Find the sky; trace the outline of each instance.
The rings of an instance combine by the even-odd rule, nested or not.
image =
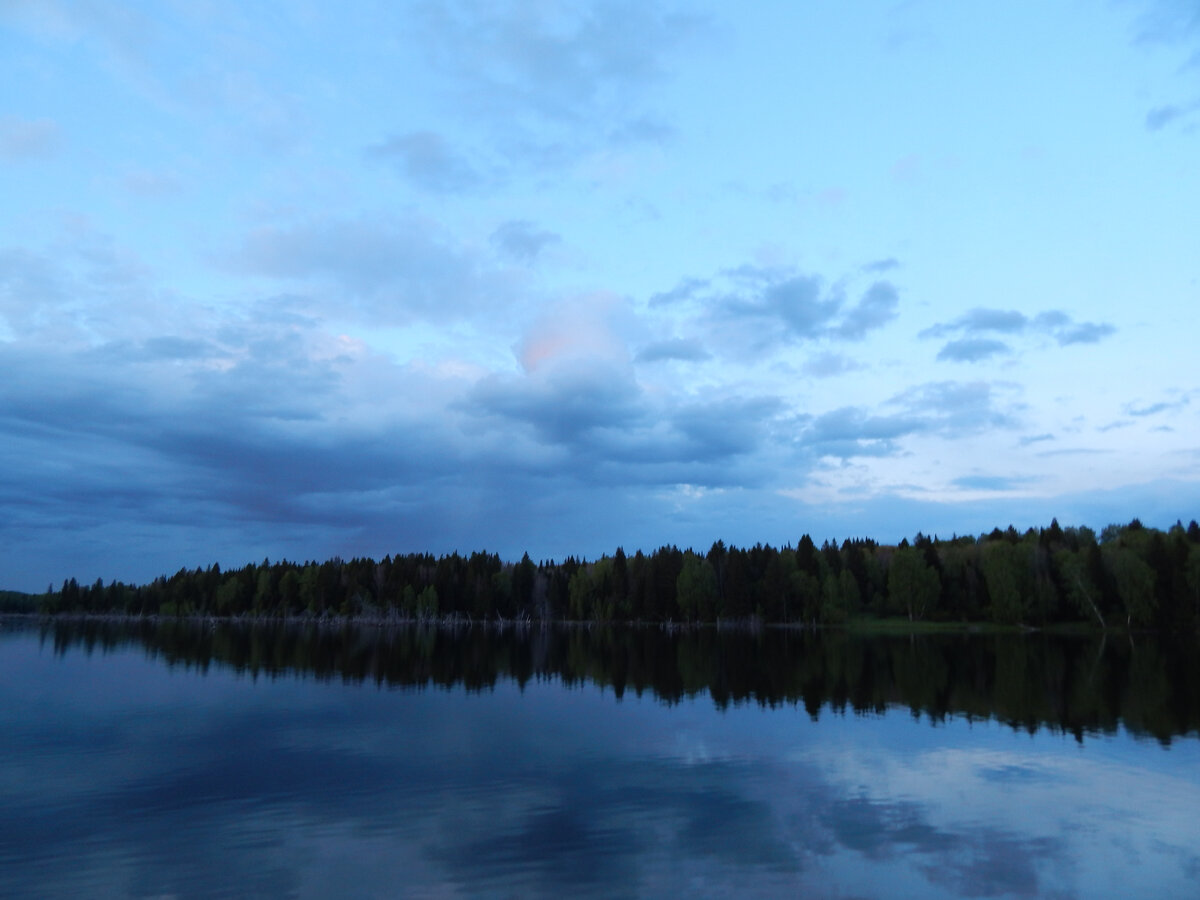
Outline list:
[[[0,0],[0,586],[34,591],[67,578],[141,581],[199,565],[480,550],[544,559],[646,549],[869,536],[887,543],[917,534],[977,534],[999,526],[1170,524],[1200,516],[1200,378],[1196,358],[1200,265],[1200,4],[1193,0],[810,2],[297,2]]]

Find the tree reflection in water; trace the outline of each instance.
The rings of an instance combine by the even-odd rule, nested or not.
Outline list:
[[[1149,735],[1164,743],[1200,731],[1200,657],[1195,640],[1037,634],[939,634],[867,636],[841,631],[770,629],[755,632],[709,628],[669,631],[654,628],[369,626],[335,623],[58,619],[41,625],[42,642],[52,642],[56,652],[110,650],[140,643],[150,657],[203,672],[215,664],[257,677],[297,676],[374,683],[391,688],[462,687],[469,691],[488,689],[503,681],[557,680],[567,685],[591,683],[623,693],[650,694],[669,705],[706,692],[719,709],[731,704],[802,705],[815,720],[822,711],[876,713],[899,706],[937,722],[949,716],[996,720],[1031,733],[1043,728],[1075,735],[1113,732],[1121,725],[1135,735]]]

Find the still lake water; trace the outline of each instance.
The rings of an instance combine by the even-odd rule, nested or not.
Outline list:
[[[779,896],[834,897],[1200,897],[1200,683],[1195,645],[1167,648],[1147,639],[944,636],[866,639],[839,634],[618,631],[511,631],[197,626],[177,624],[0,623],[0,897]]]

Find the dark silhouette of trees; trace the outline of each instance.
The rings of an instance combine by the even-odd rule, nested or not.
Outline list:
[[[1167,533],[1134,521],[1104,528],[1099,535],[1085,527],[1061,527],[1056,519],[1045,529],[996,529],[980,537],[954,536],[945,540],[920,534],[893,547],[863,538],[817,545],[805,534],[795,546],[738,548],[717,540],[705,553],[668,546],[629,557],[622,548],[596,560],[533,561],[527,553],[515,564],[492,553],[413,554],[300,563],[268,561],[225,570],[217,565],[178,572],[139,586],[114,581],[80,585],[73,577],[35,600],[43,613],[240,617],[356,617],[401,620],[551,620],[837,624],[868,616],[939,622],[984,622],[1035,627],[1069,624],[1183,632],[1200,630],[1200,525],[1177,523]]]

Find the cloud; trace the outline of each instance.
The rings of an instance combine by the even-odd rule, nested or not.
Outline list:
[[[620,99],[630,100],[643,86],[664,76],[663,57],[700,24],[696,17],[667,14],[638,3],[599,3],[570,8],[531,7],[527,5],[460,2],[452,4],[428,4],[424,9],[429,50],[439,64],[459,75],[476,94],[476,101],[488,104],[498,115],[534,111],[545,118],[579,122],[594,121]]]
[[[1190,404],[1192,394],[1184,394],[1174,399],[1142,405],[1131,403],[1124,406],[1124,411],[1131,416],[1143,418],[1169,412],[1177,412]]]
[[[857,304],[846,312],[841,322],[835,330],[836,336],[849,340],[860,340],[869,332],[880,328],[896,317],[899,300],[896,289],[889,282],[877,281],[870,286]]]
[[[711,280],[698,278],[686,278],[670,290],[665,292],[656,293],[650,296],[648,303],[650,307],[669,305],[692,299],[697,296],[711,284]]]
[[[390,138],[367,149],[367,157],[392,163],[399,172],[420,188],[437,193],[454,193],[468,190],[480,185],[483,180],[466,159],[455,152],[442,135],[429,131],[416,131]]]
[[[653,5],[627,2],[562,5],[485,3],[480,0],[462,0],[456,3],[425,3],[419,9],[420,44],[435,66],[453,83],[453,103],[470,126],[491,133],[491,142],[513,167],[545,167],[566,165],[598,147],[639,142],[663,142],[673,130],[649,100],[649,88],[667,77],[669,56],[705,27],[702,17],[666,12]]]
[[[872,415],[862,408],[842,407],[815,417],[801,433],[799,444],[804,451],[816,455],[840,458],[890,456],[899,452],[899,438],[924,430],[924,423],[915,417],[904,415]]]
[[[769,281],[761,286],[748,298],[735,297],[725,302],[725,313],[732,318],[773,319],[784,325],[794,338],[815,338],[827,332],[844,301],[840,296],[822,295],[822,281],[814,276],[797,275]]]
[[[494,230],[490,238],[492,245],[504,256],[514,261],[527,265],[535,261],[545,247],[561,241],[561,237],[556,233],[539,228],[529,221],[523,220],[511,220],[503,223]]]
[[[21,119],[13,117],[2,117],[0,121],[0,159],[13,162],[49,159],[57,154],[62,144],[61,129],[57,122],[49,119]]]
[[[1190,117],[1200,110],[1200,101],[1186,104],[1170,104],[1154,108],[1147,113],[1144,123],[1148,131],[1159,131],[1176,122]]]
[[[42,250],[14,247],[0,249],[0,314],[16,338],[56,345],[85,345],[117,336],[141,337],[186,314],[173,305],[174,293],[155,285],[147,265],[108,235],[96,231],[85,219],[75,220]]]
[[[990,475],[969,475],[956,478],[951,481],[953,486],[966,490],[975,490],[995,492],[1002,492],[1014,490],[1027,483],[1030,479],[1021,477],[1010,477]]]
[[[983,382],[954,382],[946,381],[921,384],[905,390],[888,399],[879,411],[871,411],[861,406],[844,406],[819,415],[801,418],[793,445],[802,455],[846,459],[858,457],[883,457],[901,455],[904,451],[902,440],[909,436],[928,435],[951,440],[996,429],[1010,429],[1018,425],[1017,410],[1012,404],[1003,405],[996,386]]]
[[[893,257],[889,257],[865,264],[862,268],[864,272],[878,274],[890,271],[900,267],[899,261]]]
[[[52,314],[57,314],[58,308],[65,303],[70,295],[62,270],[47,258],[21,248],[0,249],[0,310],[10,327],[19,334],[27,334],[44,325]]]
[[[1007,409],[1000,409],[997,386],[983,381],[967,382],[940,381],[911,387],[894,396],[887,402],[907,410],[909,414],[920,416],[930,430],[946,436],[954,437],[994,429],[1008,429],[1018,425],[1016,409],[1010,405]]]
[[[626,303],[615,296],[603,293],[576,296],[547,309],[528,329],[515,348],[518,360],[527,373],[569,362],[597,360],[616,366],[626,366],[629,356],[626,336],[629,311]]]
[[[896,318],[899,299],[895,286],[886,281],[875,281],[865,289],[856,303],[847,306],[845,283],[828,286],[819,276],[797,272],[791,269],[744,265],[723,271],[711,279],[688,278],[670,291],[650,297],[650,306],[691,304],[700,307],[701,316],[707,318],[713,330],[713,341],[744,355],[752,354],[781,341],[857,341]]]
[[[822,378],[837,376],[861,368],[861,366],[852,359],[842,354],[830,352],[817,354],[807,359],[802,366],[802,372],[813,377]]]
[[[777,398],[769,397],[746,398],[731,397],[723,399],[685,405],[672,415],[671,421],[676,430],[686,438],[689,444],[687,457],[691,459],[716,460],[753,451],[762,441],[764,423],[773,418],[783,406]]]
[[[1049,433],[1044,433],[1036,435],[1028,436],[1021,438],[1018,442],[1020,446],[1029,446],[1033,444],[1055,440],[1055,436]]]
[[[532,377],[492,375],[482,380],[471,392],[468,403],[475,412],[517,421],[531,426],[539,440],[549,443],[574,445],[580,447],[600,429],[625,429],[637,424],[645,414],[640,404],[640,388],[624,373],[605,364],[572,364],[558,366],[541,376]]]
[[[677,338],[653,343],[647,345],[640,350],[635,357],[636,362],[656,362],[672,360],[678,361],[693,362],[704,361],[712,357],[697,340]]]
[[[1016,311],[979,308],[974,308],[952,322],[933,326],[921,332],[920,337],[939,337],[956,332],[974,333],[985,332],[996,332],[1010,334],[1020,333],[1028,327],[1029,321],[1025,315]]]
[[[1115,327],[1106,323],[1078,323],[1055,330],[1054,336],[1060,346],[1081,343],[1096,343],[1115,332]]]
[[[936,324],[923,330],[919,336],[925,338],[958,335],[962,336],[945,344],[936,357],[940,360],[974,362],[985,360],[996,355],[1011,352],[1010,345],[987,335],[1000,334],[1011,338],[1021,336],[1041,334],[1050,337],[1060,346],[1097,342],[1114,333],[1115,327],[1107,323],[1078,322],[1062,310],[1051,310],[1040,313],[1032,318],[1016,310],[973,308],[958,318],[949,322]]]
[[[422,318],[441,320],[506,305],[511,299],[504,273],[487,269],[484,261],[441,232],[435,223],[414,218],[362,217],[354,219],[316,219],[288,225],[268,225],[252,231],[223,261],[233,270],[309,286],[316,294],[336,292],[330,300],[337,312],[352,311],[382,325]]]
[[[1006,354],[1010,352],[1008,345],[999,340],[984,338],[965,338],[948,342],[937,354],[937,359],[964,362],[975,362],[986,359],[999,354]]]

